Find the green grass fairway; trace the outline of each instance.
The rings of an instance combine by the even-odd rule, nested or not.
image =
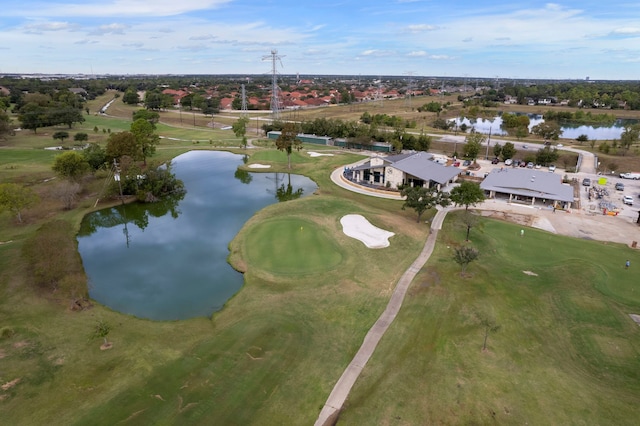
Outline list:
[[[248,235],[246,244],[249,263],[254,267],[273,274],[310,274],[319,273],[333,269],[342,262],[343,256],[340,248],[327,232],[313,222],[297,218],[270,220],[257,224]]]
[[[562,237],[528,228],[524,237],[519,237],[519,225],[483,219],[482,229],[471,230],[472,244],[480,251],[480,260],[470,265],[465,278],[459,276],[459,266],[452,261],[453,248],[464,240],[464,227],[451,215],[447,219],[432,257],[412,285],[401,311],[356,384],[340,420],[347,424],[463,424],[637,424],[640,395],[640,327],[629,318],[629,313],[640,313],[640,289],[637,270],[624,270],[624,262],[628,257],[633,264],[640,264],[640,253],[624,246]],[[485,328],[481,323],[483,317],[501,327],[488,336],[488,351],[482,351]]]

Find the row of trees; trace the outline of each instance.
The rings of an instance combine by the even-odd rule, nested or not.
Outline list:
[[[74,123],[81,123],[85,121],[83,114],[84,99],[80,96],[68,91],[61,91],[52,95],[36,93],[32,94],[27,94],[20,98],[14,107],[22,127],[37,132],[38,128],[65,124],[71,129]]]
[[[378,125],[374,123],[368,124],[355,121],[346,121],[338,119],[317,118],[313,120],[294,124],[298,133],[312,134],[337,138],[346,139],[348,144],[352,143],[356,145],[369,145],[373,142],[387,142],[392,144],[397,151],[404,149],[422,151],[427,151],[431,144],[431,137],[423,133],[419,135],[414,135],[406,132],[404,127],[398,127],[390,131],[379,129]],[[265,133],[272,131],[282,131],[285,125],[284,122],[275,121],[269,124],[265,124],[261,127]]]

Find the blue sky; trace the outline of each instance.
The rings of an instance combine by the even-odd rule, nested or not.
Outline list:
[[[636,0],[614,1],[563,1],[556,3],[502,1],[352,0],[85,0],[3,0],[0,10],[0,73],[165,74],[261,74],[270,72],[270,62],[262,60],[275,48],[283,58],[279,73],[307,75],[317,74],[455,76],[517,78],[640,79],[640,3]]]

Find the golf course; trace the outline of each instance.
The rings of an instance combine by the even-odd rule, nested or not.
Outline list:
[[[257,135],[246,150],[231,131],[207,128],[204,122],[190,127],[165,124],[162,113],[156,131],[161,137],[153,161],[164,162],[190,150],[223,150],[247,156],[246,172],[252,163],[271,165],[269,172],[289,172],[307,176],[319,186],[315,194],[270,205],[254,215],[229,244],[229,263],[244,275],[244,286],[221,310],[206,317],[176,321],[150,321],[119,313],[94,302],[80,310],[72,310],[62,292],[73,286],[89,288],[75,238],[84,215],[120,201],[102,194],[106,172],[88,178],[73,208],[67,211],[53,195],[55,151],[45,150],[58,127],[20,132],[0,143],[0,183],[17,183],[31,187],[40,197],[39,203],[22,213],[22,224],[9,212],[0,212],[0,425],[313,425],[332,389],[386,305],[398,280],[423,249],[435,211],[427,211],[418,224],[414,210],[402,208],[403,202],[354,193],[334,185],[329,178],[332,171],[364,158],[362,153],[308,144],[291,153],[291,169],[287,169],[287,156],[270,141]],[[637,425],[640,400],[640,327],[629,315],[640,314],[639,254],[621,244],[571,238],[527,228],[523,237],[517,224],[479,217],[465,243],[466,228],[460,211],[448,212],[432,255],[410,286],[401,309],[350,392],[336,424],[345,425],[494,424],[562,425],[570,424]],[[52,262],[67,262],[68,275],[57,292],[32,285],[30,252],[44,225],[55,222],[61,238],[51,245],[41,243]],[[106,117],[94,113],[114,94],[109,93],[91,104],[91,112],[71,132],[88,132],[91,142],[105,144],[109,133],[129,129],[133,110],[117,98]],[[343,232],[341,217],[360,214],[374,226],[393,233],[387,248],[371,249]],[[478,249],[479,257],[462,274],[453,252],[464,244]],[[333,156],[310,156],[307,151],[330,152]],[[112,346],[101,350],[103,336]],[[105,323],[109,329],[96,338]]]

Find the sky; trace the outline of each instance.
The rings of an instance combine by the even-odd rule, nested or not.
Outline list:
[[[544,79],[640,80],[640,3],[636,0],[535,2],[466,0],[297,0],[2,0],[0,18],[0,73],[137,74],[268,74],[272,72],[271,51],[278,51],[277,72],[282,74],[319,75],[386,75]]]

